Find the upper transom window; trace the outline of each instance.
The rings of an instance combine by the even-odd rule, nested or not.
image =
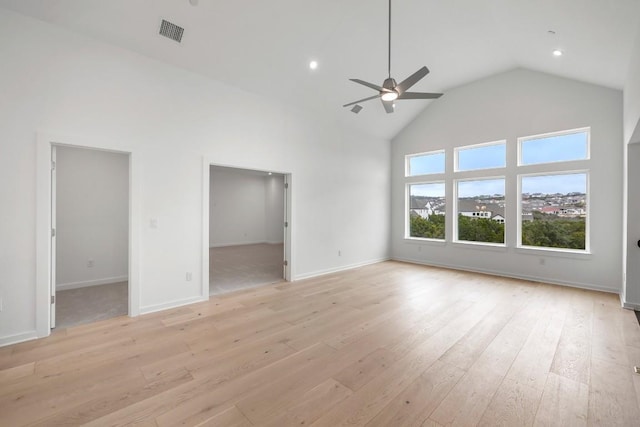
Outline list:
[[[445,172],[445,154],[444,150],[436,151],[406,156],[406,176],[415,176],[433,174],[440,174]]]
[[[589,158],[589,128],[585,128],[562,132],[526,137],[517,139],[519,142],[518,165],[525,165],[580,160],[585,160]]]

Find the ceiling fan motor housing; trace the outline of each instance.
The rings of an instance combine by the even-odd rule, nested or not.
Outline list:
[[[389,90],[394,91],[397,84],[394,78],[386,78],[382,86],[384,89],[388,89]]]

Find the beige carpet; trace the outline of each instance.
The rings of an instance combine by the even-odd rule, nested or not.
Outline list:
[[[64,328],[98,321],[114,317],[128,314],[128,282],[115,283],[60,291],[56,292],[56,328]]]
[[[258,244],[210,248],[210,295],[226,293],[282,281],[283,277],[283,244],[264,244]]]

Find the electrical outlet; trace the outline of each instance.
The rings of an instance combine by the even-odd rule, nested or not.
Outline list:
[[[87,267],[90,268],[94,267],[94,261],[93,259],[89,259],[87,262]]]
[[[187,272],[186,275],[186,281],[191,281],[192,279],[192,274],[191,272]]]
[[[539,264],[541,265],[545,265],[545,261],[546,262],[544,258],[540,258],[539,260]]]
[[[338,250],[338,255],[340,258],[341,254],[341,250]]]

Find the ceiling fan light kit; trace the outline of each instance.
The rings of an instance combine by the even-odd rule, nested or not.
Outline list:
[[[388,38],[388,77],[381,86],[376,85],[359,79],[349,79],[352,81],[378,91],[377,95],[372,96],[353,102],[343,105],[343,107],[349,107],[373,99],[380,98],[384,108],[387,113],[393,113],[395,105],[394,101],[398,99],[436,99],[443,95],[440,93],[432,93],[410,92],[406,91],[429,73],[428,67],[424,66],[399,84],[391,76],[391,0],[389,0],[389,15]],[[356,114],[357,112],[352,109]]]

